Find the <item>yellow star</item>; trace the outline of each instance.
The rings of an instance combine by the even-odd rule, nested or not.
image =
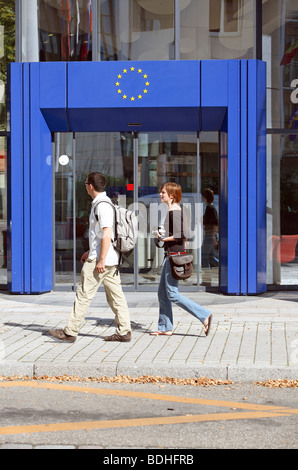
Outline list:
[[[116,82],[115,85],[118,86],[121,84],[118,82]]]
[[[123,99],[126,99],[128,97],[125,95],[123,95]]]
[[[142,97],[142,95],[140,93],[138,96],[138,99],[141,99]]]
[[[121,94],[122,92],[123,91],[119,89],[117,90],[118,94]]]
[[[142,73],[142,69],[138,69],[138,73]]]
[[[133,67],[131,67],[130,70],[133,71],[136,69]]]
[[[149,82],[148,81],[144,84],[147,86],[149,86]]]
[[[127,69],[125,69],[124,68],[123,73],[127,73]]]
[[[116,77],[120,79],[121,77],[122,79],[122,75],[120,74]]]
[[[144,74],[143,76],[144,78],[148,78],[147,74]]]
[[[132,100],[130,101],[135,101],[135,98],[133,97],[129,98]]]
[[[147,93],[147,89],[145,89],[142,91],[146,94]]]

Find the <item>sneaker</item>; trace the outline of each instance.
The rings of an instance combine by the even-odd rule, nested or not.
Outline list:
[[[56,330],[49,330],[50,335],[60,340],[70,342],[75,342],[76,338],[76,336],[72,336],[65,333],[63,329],[58,329]]]
[[[130,331],[125,335],[114,334],[109,336],[105,336],[104,339],[106,341],[113,341],[126,342],[130,342],[131,340],[131,333]]]

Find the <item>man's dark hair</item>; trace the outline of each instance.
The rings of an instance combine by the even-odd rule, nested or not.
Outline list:
[[[214,200],[214,192],[209,188],[207,188],[202,191],[203,198],[204,197],[205,197],[207,201],[208,204],[211,204]]]
[[[103,192],[105,190],[106,184],[106,176],[99,172],[92,172],[88,174],[87,181],[90,185],[91,183],[95,190],[95,191],[99,192]]]

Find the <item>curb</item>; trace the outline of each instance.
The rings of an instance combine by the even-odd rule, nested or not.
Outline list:
[[[11,377],[15,375],[34,377],[50,376],[62,376],[64,375],[82,377],[114,377],[119,375],[135,377],[148,375],[155,376],[177,378],[181,379],[207,377],[217,380],[229,380],[235,382],[244,382],[261,381],[279,379],[297,380],[298,374],[298,367],[254,366],[221,365],[217,366],[211,365],[200,365],[196,367],[187,367],[163,366],[153,367],[149,365],[140,366],[122,365],[115,364],[107,366],[102,366],[79,364],[52,364],[48,363],[30,364],[25,364],[9,362],[4,362],[0,364],[0,376]]]

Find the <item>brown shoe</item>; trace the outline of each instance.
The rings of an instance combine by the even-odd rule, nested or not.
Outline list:
[[[109,336],[105,336],[104,339],[106,341],[113,341],[126,342],[130,342],[131,340],[131,333],[130,331],[125,335],[114,334]]]
[[[49,330],[49,333],[54,337],[60,340],[70,342],[75,342],[76,338],[75,336],[72,336],[65,333],[63,329],[59,329],[55,330]]]

